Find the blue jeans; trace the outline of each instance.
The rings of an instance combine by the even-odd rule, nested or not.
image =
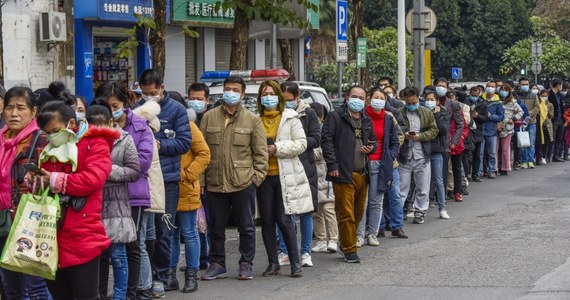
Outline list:
[[[488,158],[488,173],[490,174],[497,171],[495,165],[496,167],[496,162],[497,140],[497,136],[492,136],[488,137],[486,136],[484,137],[485,141],[485,151],[487,152]]]
[[[113,288],[113,300],[121,300],[126,299],[126,295],[128,280],[128,264],[126,250],[126,244],[122,243],[111,243],[109,250],[109,254],[113,268],[114,287]]]
[[[392,178],[392,185],[389,192],[389,196],[390,218],[390,226],[392,230],[395,230],[403,228],[404,204],[405,199],[402,198],[400,194],[400,177],[398,168],[394,168]],[[385,220],[383,217],[382,219],[380,227],[383,231],[385,228]]]
[[[38,277],[29,275],[4,269],[0,269],[0,272],[2,276],[2,283],[6,299],[11,300],[17,300],[24,299],[35,300],[52,299],[48,291],[45,279]]]
[[[173,224],[175,220],[179,197],[179,186],[178,182],[165,182],[165,214],[155,214],[156,238],[156,245],[153,260],[155,264],[156,279],[166,284],[167,279],[166,274],[171,264],[171,257],[173,229]]]
[[[176,222],[178,229],[175,228],[172,243],[171,268],[176,268],[178,264],[180,255],[180,233],[183,236],[185,245],[185,257],[187,270],[193,270],[198,271],[200,254],[200,244],[197,225],[197,211],[191,211],[189,212],[177,212]]]
[[[311,248],[313,232],[313,213],[312,212],[299,215],[300,222],[301,238],[301,255],[306,253],[311,254]],[[281,232],[277,226],[277,232],[279,251],[283,253],[288,255],[288,251],[286,246]],[[292,215],[292,223],[295,228],[296,225],[296,216]]]
[[[143,217],[141,218],[140,231],[141,262],[140,271],[139,283],[138,290],[149,290],[152,286],[152,275],[150,259],[147,251],[146,250],[146,240],[152,240],[149,238],[155,238],[154,233],[154,213],[143,212]],[[152,230],[148,231],[151,226]]]
[[[384,192],[378,191],[378,179],[381,161],[379,160],[375,160],[369,162],[369,180],[368,199],[362,219],[358,226],[357,233],[358,237],[364,237],[367,231],[369,235],[376,236],[378,233],[382,216],[383,204],[383,198]],[[368,227],[367,224],[367,219],[368,221]]]
[[[431,176],[432,184],[434,185],[435,189],[440,212],[446,209],[445,192],[445,188],[443,180],[443,153],[431,153],[431,172],[432,170]]]
[[[536,135],[536,124],[529,124],[527,128],[527,130],[529,134],[530,143],[530,147],[521,149],[521,162],[527,163],[536,161],[535,160]]]

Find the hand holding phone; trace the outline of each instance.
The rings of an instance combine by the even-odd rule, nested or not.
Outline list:
[[[33,173],[37,175],[44,175],[44,174],[40,168],[35,164],[33,163],[26,163],[25,165],[24,163],[24,168],[28,171]]]

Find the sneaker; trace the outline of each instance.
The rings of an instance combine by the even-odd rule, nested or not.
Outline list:
[[[535,169],[535,164],[533,162],[529,162],[528,165],[530,169]]]
[[[358,235],[356,243],[356,247],[358,248],[362,247],[365,241],[364,242],[364,238],[363,238],[359,236]]]
[[[207,270],[201,277],[202,280],[213,280],[217,279],[226,278],[228,277],[228,274],[226,268],[217,263],[211,263],[208,269]]]
[[[155,296],[153,292],[153,288],[152,287],[147,290],[137,290],[136,295],[136,299],[139,300],[150,300],[155,298],[154,295]],[[156,298],[164,298],[166,296],[164,293],[162,297],[156,295],[157,297]]]
[[[290,265],[290,261],[288,255],[284,253],[279,253],[278,257],[278,261],[280,266]]]
[[[528,169],[529,167],[529,163],[525,162],[523,162],[522,164],[521,162],[520,169]]]
[[[379,246],[380,244],[376,236],[374,235],[369,235],[367,239],[367,244],[370,246]]]
[[[301,266],[304,267],[313,267],[313,264],[311,256],[309,253],[303,253],[301,257]]]
[[[313,252],[318,253],[323,252],[327,252],[327,245],[326,241],[317,241],[315,245],[311,250]]]
[[[544,158],[541,159],[541,164],[546,165],[547,163],[546,159]]]
[[[385,230],[380,229],[378,232],[377,236],[376,236],[377,238],[382,237],[386,237],[386,233]]]
[[[252,270],[252,266],[250,263],[244,262],[245,263],[241,263],[239,269],[239,280],[252,280],[253,278]]]
[[[406,215],[406,217],[411,218],[413,218],[415,215],[415,213],[413,209],[411,210],[409,210]]]
[[[336,250],[336,254],[337,252],[343,259],[345,258],[345,254],[344,253],[340,248],[339,246]]]
[[[358,253],[350,253],[345,256],[345,262],[350,263],[360,263],[360,260],[357,254]]]
[[[450,217],[447,212],[446,210],[442,210],[440,213],[440,218],[443,219],[450,219]]]
[[[328,252],[333,253],[337,252],[338,246],[336,241],[329,241],[328,244],[327,248]]]
[[[413,224],[423,224],[424,222],[424,216],[422,215],[416,215],[413,220]]]
[[[482,182],[481,178],[482,177],[477,176],[473,177],[473,182]]]
[[[166,293],[164,289],[164,284],[160,281],[153,281],[152,286],[152,298],[157,299],[166,297]]]
[[[457,202],[462,202],[463,200],[461,193],[455,193],[454,200]]]

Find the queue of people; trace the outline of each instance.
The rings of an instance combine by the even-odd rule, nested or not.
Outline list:
[[[338,110],[328,111],[321,104],[304,102],[296,83],[269,81],[261,83],[257,97],[257,113],[242,107],[247,82],[233,75],[223,82],[223,101],[217,106],[209,105],[209,87],[198,82],[189,86],[186,100],[176,92],[167,92],[162,76],[153,69],[144,71],[137,84],[129,88],[112,82],[98,87],[93,102],[71,95],[60,82],[34,92],[24,87],[1,90],[0,146],[0,210],[17,210],[20,196],[46,188],[60,196],[61,215],[57,232],[59,263],[54,281],[0,268],[4,299],[107,299],[110,290],[114,299],[149,299],[166,297],[166,291],[196,292],[200,280],[218,280],[229,276],[226,254],[226,229],[230,214],[234,216],[239,234],[238,280],[252,280],[256,274],[267,277],[280,275],[283,266],[290,265],[290,277],[303,277],[303,268],[315,266],[311,252],[339,253],[346,263],[360,263],[359,247],[380,245],[388,230],[393,238],[406,239],[405,223],[424,224],[429,207],[437,207],[441,220],[451,219],[445,201],[464,202],[470,183],[505,176],[512,171],[568,160],[566,125],[570,124],[570,104],[569,85],[556,79],[547,91],[521,77],[516,88],[513,82],[488,82],[485,87],[475,86],[462,96],[442,77],[421,92],[410,86],[397,91],[388,77],[381,78],[371,90],[357,85],[349,87],[344,104]],[[268,262],[262,273],[253,271],[256,249],[255,215],[257,209]],[[184,285],[177,280],[182,244],[184,248]],[[112,288],[108,287],[110,266],[113,270]],[[30,162],[38,166],[37,173],[27,169]],[[296,235],[297,217],[300,228],[301,244]],[[6,245],[7,236],[0,236],[0,245]]]

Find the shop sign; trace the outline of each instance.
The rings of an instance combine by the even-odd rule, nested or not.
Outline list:
[[[144,17],[154,17],[154,10],[152,0],[100,0],[99,3],[99,14],[98,12],[99,19],[106,20],[125,21],[136,22],[135,14],[141,15]]]
[[[174,16],[174,21],[191,21],[209,23],[216,23],[233,24],[235,17],[235,11],[232,7],[224,11],[221,6],[216,10],[216,4],[220,0],[175,0],[174,3],[175,7]]]

